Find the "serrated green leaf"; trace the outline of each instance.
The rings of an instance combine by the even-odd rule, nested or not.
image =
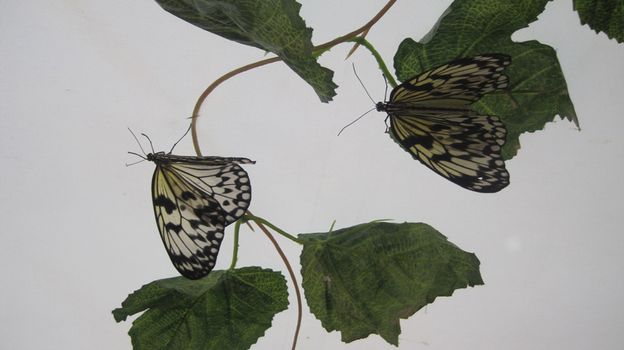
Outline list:
[[[279,57],[302,78],[312,86],[322,102],[330,102],[335,94],[336,84],[332,82],[333,71],[321,66],[312,55],[313,45],[311,41],[312,29],[306,27],[304,20],[298,15],[301,5],[294,0],[156,0],[162,8],[174,15],[190,23],[227,39],[275,53]]]
[[[378,334],[389,343],[397,345],[400,332],[399,319],[407,318],[439,296],[450,296],[455,289],[483,284],[479,271],[479,261],[474,254],[462,251],[429,225],[422,223],[407,223],[399,224],[380,222],[371,222],[327,233],[304,234],[298,235],[304,245],[301,259],[304,294],[311,311],[320,321],[327,331],[339,330],[344,343],[367,337],[371,334]]]
[[[535,21],[546,5],[547,0],[525,0],[511,1],[489,0],[456,0],[450,6],[435,26],[419,43],[408,38],[401,43],[394,59],[397,77],[401,80],[406,80],[421,72],[460,57],[467,57],[487,53],[503,53],[512,56],[512,62],[505,72],[510,77],[510,91],[487,95],[472,106],[476,111],[491,115],[498,115],[507,127],[507,141],[502,151],[504,159],[511,159],[517,152],[520,147],[519,136],[524,133],[543,129],[546,123],[553,121],[556,115],[569,119],[578,125],[577,117],[567,89],[567,85],[554,49],[537,41],[515,42],[511,40],[511,34]]]
[[[134,350],[186,349],[188,350],[247,349],[258,340],[271,325],[274,315],[286,309],[288,304],[286,282],[281,273],[257,267],[249,267],[227,271],[213,271],[205,278],[198,280],[189,280],[183,277],[170,278],[151,282],[128,296],[120,308],[113,310],[113,314],[117,322],[125,320],[127,316],[146,311],[134,321],[129,333]]]
[[[581,24],[587,24],[596,32],[604,32],[609,38],[614,39],[620,43],[624,42],[624,0],[573,0],[574,9],[578,12]]]

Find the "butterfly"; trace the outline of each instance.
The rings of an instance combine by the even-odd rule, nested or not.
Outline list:
[[[508,79],[502,72],[511,62],[511,58],[503,54],[484,54],[468,58],[460,58],[419,74],[407,80],[392,90],[388,101],[376,103],[376,110],[387,112],[390,124],[387,131],[402,148],[433,171],[462,187],[477,192],[498,192],[509,184],[509,175],[501,155],[502,146],[505,144],[507,131],[503,124],[497,116],[479,114],[470,109],[470,105],[486,94],[507,88],[509,84]]]
[[[251,202],[251,186],[248,174],[239,164],[251,164],[256,163],[248,158],[207,156],[200,157],[175,155],[163,152],[153,152],[140,157],[156,164],[151,185],[154,213],[162,241],[175,268],[185,277],[191,279],[198,279],[205,276],[214,268],[226,226],[234,222],[244,215]]]

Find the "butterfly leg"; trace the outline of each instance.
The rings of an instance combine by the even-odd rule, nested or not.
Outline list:
[[[390,117],[390,115],[387,115],[387,116],[384,121],[386,128],[385,133],[389,133],[389,129],[390,127],[388,121]]]

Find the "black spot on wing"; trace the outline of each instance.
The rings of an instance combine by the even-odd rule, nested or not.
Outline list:
[[[172,214],[175,209],[176,211],[177,205],[176,207],[175,203],[165,196],[161,194],[162,195],[159,195],[153,199],[153,205],[156,207],[160,207],[164,208],[167,214]]]
[[[434,140],[431,135],[410,135],[400,140],[401,145],[407,149],[408,149],[416,145],[421,145],[428,149],[432,147]]]
[[[189,224],[191,227],[191,228],[195,229],[199,228],[200,225],[202,225],[202,222],[198,220],[188,220]]]
[[[431,131],[434,132],[438,132],[446,130],[450,130],[452,128],[447,125],[439,123],[440,124],[435,124],[431,126]]]
[[[412,91],[428,91],[432,90],[434,86],[433,85],[432,83],[422,83],[418,85],[416,85],[409,83],[403,83],[402,88]]]
[[[196,257],[202,259],[206,258],[206,256],[202,251],[198,250],[197,251],[196,250],[194,254],[195,256]]]
[[[182,226],[180,225],[175,224],[171,222],[168,222],[165,226],[166,230],[175,232],[177,235],[182,230]]]
[[[222,209],[218,203],[214,201],[208,201],[206,205],[200,207],[194,208],[194,213],[203,223],[207,223],[213,226],[218,225],[225,226],[225,221],[224,214]]]
[[[184,200],[190,200],[188,199],[196,200],[197,198],[192,192],[188,191],[185,191],[181,193],[181,198]]]

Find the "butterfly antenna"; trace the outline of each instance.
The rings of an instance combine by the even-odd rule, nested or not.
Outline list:
[[[136,141],[144,155],[146,154],[146,153],[143,148],[140,142],[134,132],[129,128],[128,129]],[[133,154],[137,154],[135,153],[129,152],[129,153]],[[143,158],[143,156],[140,156],[139,154],[139,156]]]
[[[146,134],[142,133],[141,135],[143,136],[149,141],[150,147],[152,151],[152,153],[156,153],[155,151],[151,140]]]
[[[387,101],[388,86],[388,82],[386,76],[383,74],[382,74],[385,84],[384,101]]]
[[[376,109],[376,107],[373,108],[367,111],[360,116],[356,119],[345,126],[340,130],[337,136],[338,136],[348,127],[352,125],[358,121],[366,115],[372,111]]]
[[[352,62],[353,71],[356,77],[363,88],[365,92],[369,98],[373,103],[374,104],[376,104],[375,100],[373,99],[368,91],[360,78],[357,73],[354,62],[353,64]]]
[[[126,166],[127,167],[140,163],[147,160],[145,157],[137,153],[133,152],[129,152],[127,153],[135,155],[141,158],[141,160],[131,163],[127,163],[125,164]]]
[[[173,151],[173,150],[180,141],[188,134],[191,129],[192,124],[189,124],[189,126],[185,132],[179,140],[174,143],[169,153],[170,155]]]

